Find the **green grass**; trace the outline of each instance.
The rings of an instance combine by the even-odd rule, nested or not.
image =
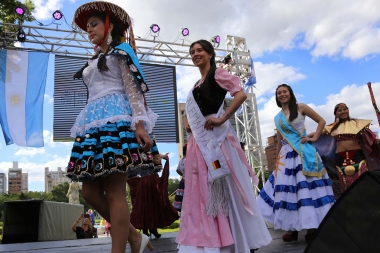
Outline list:
[[[164,228],[160,228],[158,229],[158,233],[162,233],[177,232],[179,231],[180,220],[177,220],[174,222],[169,226]]]

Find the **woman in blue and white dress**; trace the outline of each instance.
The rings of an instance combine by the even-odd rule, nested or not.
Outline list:
[[[112,224],[112,253],[118,253],[125,252],[128,240],[132,253],[142,253],[146,246],[152,251],[152,246],[147,236],[139,234],[130,223],[130,214],[126,197],[126,185],[127,179],[138,175],[142,177],[161,171],[162,167],[161,160],[152,132],[157,116],[146,106],[144,93],[149,91],[135,51],[136,47],[132,29],[131,19],[125,10],[118,6],[108,2],[96,1],[81,5],[74,14],[74,24],[87,33],[89,39],[95,46],[95,54],[73,78],[82,78],[88,88],[88,102],[78,116],[71,130],[71,136],[75,138],[69,162],[67,168],[67,176],[73,180],[82,182],[82,194],[85,200],[107,220]],[[126,37],[129,37],[128,43],[124,42]]]
[[[312,143],[316,141],[322,132],[325,125],[325,120],[307,105],[302,103],[298,103],[290,86],[281,83],[276,90],[276,100],[277,104],[282,110],[276,115],[275,120],[277,131],[277,147],[278,153],[275,171],[271,175],[261,191],[257,200],[260,209],[265,219],[274,224],[274,229],[280,229],[288,232],[282,237],[285,242],[297,241],[298,237],[298,231],[305,229],[309,230],[304,238],[309,241],[312,237],[315,230],[319,225],[333,204],[334,200],[332,188],[332,183],[328,176],[324,165],[317,151]],[[319,124],[317,129],[313,135],[307,136],[304,123],[306,115]]]

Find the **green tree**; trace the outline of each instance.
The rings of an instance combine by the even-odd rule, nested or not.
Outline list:
[[[14,24],[17,22],[21,25],[26,21],[32,21],[35,19],[32,14],[35,8],[35,6],[31,0],[27,0],[22,4],[25,8],[25,14],[22,16],[17,15],[15,12],[15,8],[23,3],[19,1],[13,0],[0,0],[0,22],[5,23],[10,23]],[[9,38],[15,39],[17,35],[18,27],[14,26],[0,26],[0,35],[4,37]],[[5,45],[13,45],[14,41],[5,41]]]
[[[24,7],[25,7],[25,12],[24,16],[20,16],[16,14],[15,13],[15,8],[21,5],[22,4],[20,1],[12,0],[4,0],[0,1],[0,20],[5,23],[16,23],[16,21],[19,21],[21,25],[24,21],[33,21],[34,19],[32,13],[35,9],[35,5],[33,4],[32,0],[25,0],[25,3],[23,3]]]
[[[50,198],[47,200],[52,201],[68,203],[68,197],[66,197],[69,187],[69,183],[65,182],[56,186],[52,189]],[[80,205],[81,203],[84,207],[85,212],[86,211],[89,209],[93,209],[84,199],[82,196],[81,191],[80,190],[79,195]]]
[[[168,185],[168,193],[169,195],[173,193],[177,190],[179,183],[179,179],[175,179],[169,178]]]

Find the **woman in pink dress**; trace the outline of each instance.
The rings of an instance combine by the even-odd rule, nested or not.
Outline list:
[[[249,253],[270,243],[272,239],[268,231],[262,216],[257,206],[250,176],[254,182],[259,181],[247,161],[236,134],[228,120],[245,100],[246,96],[240,85],[239,77],[232,75],[222,68],[216,68],[215,59],[215,52],[211,43],[205,40],[200,40],[193,43],[189,49],[193,62],[200,70],[201,78],[190,92],[186,104],[186,114],[184,118],[184,124],[187,130],[191,135],[188,141],[185,172],[186,184],[182,207],[180,230],[176,239],[180,253],[206,252],[236,252]],[[227,90],[234,98],[230,106],[224,113],[223,103]]]

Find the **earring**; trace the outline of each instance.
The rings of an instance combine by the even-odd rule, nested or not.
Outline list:
[[[107,43],[107,45],[110,45],[112,42],[112,37],[110,32],[108,32]]]

